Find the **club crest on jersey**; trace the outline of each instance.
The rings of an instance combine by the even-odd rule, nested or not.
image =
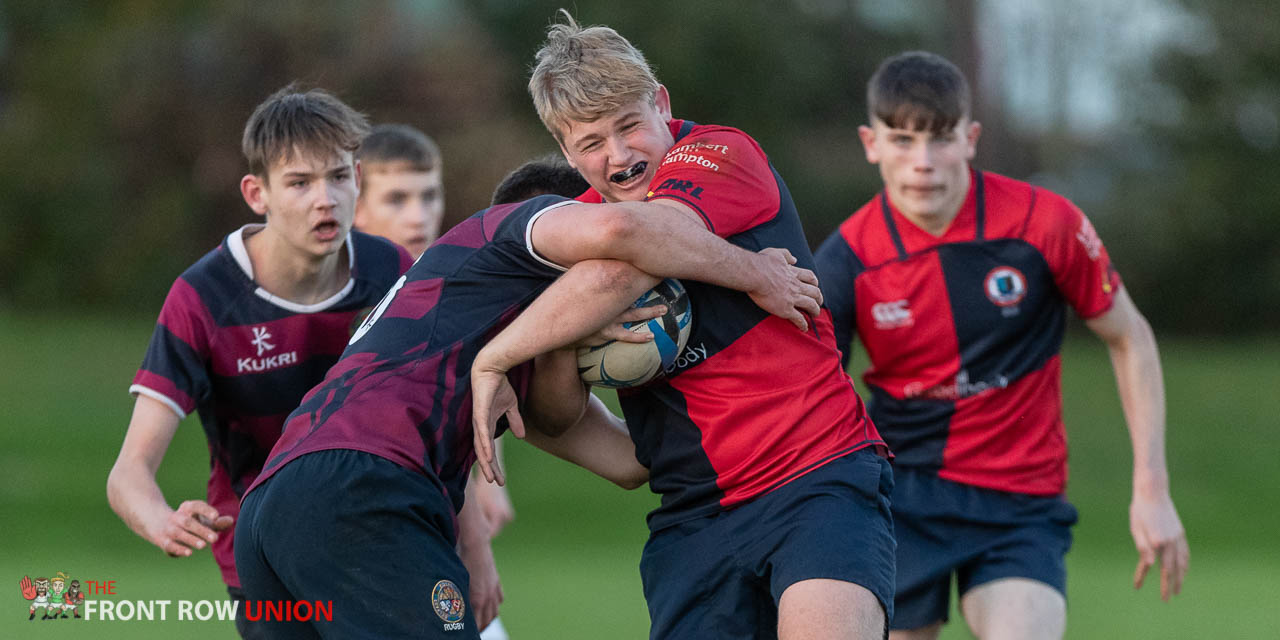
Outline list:
[[[432,590],[431,597],[432,608],[440,619],[444,621],[444,630],[460,630],[464,627],[462,622],[465,612],[465,602],[460,590],[452,581],[445,579],[436,583]]]
[[[994,269],[988,273],[984,281],[984,287],[987,297],[995,304],[1000,307],[1011,307],[1017,304],[1025,297],[1027,289],[1025,276],[1017,269],[1007,266],[1002,266]]]
[[[909,302],[906,298],[898,300],[876,303],[870,306],[875,328],[881,330],[888,330],[913,326],[914,322],[912,312],[908,306]]]

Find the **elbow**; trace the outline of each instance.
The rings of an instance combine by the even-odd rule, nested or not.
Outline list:
[[[632,253],[631,249],[641,234],[641,222],[635,213],[618,207],[610,207],[593,216],[591,236],[594,241],[593,253],[596,257],[606,259],[626,259]]]
[[[628,491],[634,490],[647,484],[649,477],[648,469],[637,464],[635,469],[629,471],[628,473],[617,476],[611,479],[616,485]]]

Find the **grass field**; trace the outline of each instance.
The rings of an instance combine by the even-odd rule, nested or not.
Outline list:
[[[1130,584],[1135,559],[1128,533],[1129,449],[1104,349],[1093,339],[1070,340],[1065,350],[1066,408],[1072,459],[1070,496],[1081,512],[1070,568],[1068,638],[1273,638],[1280,627],[1280,511],[1280,471],[1273,442],[1280,412],[1280,339],[1228,341],[1164,340],[1163,345],[1169,401],[1169,453],[1174,495],[1191,539],[1192,565],[1183,594],[1168,604],[1159,602],[1157,584],[1135,593]],[[116,580],[118,600],[196,600],[225,598],[211,558],[171,559],[134,536],[111,512],[104,495],[105,479],[120,444],[132,404],[125,390],[146,346],[154,308],[133,316],[21,316],[0,312],[0,426],[0,577],[11,585],[0,601],[0,638],[234,638],[230,622],[173,622],[28,621],[17,583],[22,577],[64,572],[82,580]],[[507,597],[502,615],[514,639],[642,638],[647,636],[647,617],[636,568],[646,533],[643,516],[657,501],[646,489],[627,493],[520,443],[508,444],[508,466],[518,519],[495,543]],[[197,421],[185,421],[160,471],[160,482],[171,502],[203,495],[208,453]],[[943,637],[970,637],[957,617]]]

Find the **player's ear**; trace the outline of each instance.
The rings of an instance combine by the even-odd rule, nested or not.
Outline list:
[[[259,215],[265,215],[267,211],[265,179],[251,173],[242,177],[240,184],[240,190],[245,201],[253,211]]]
[[[875,130],[871,126],[863,125],[858,127],[858,134],[864,150],[867,161],[872,164],[877,164],[880,159],[878,151],[875,146],[876,134]]]
[[[972,160],[976,153],[976,146],[981,133],[982,128],[980,123],[972,120],[965,129],[966,149],[966,160]]]
[[[654,106],[662,117],[664,121],[670,121],[672,118],[672,112],[669,93],[664,85],[659,84],[658,88],[654,96]]]

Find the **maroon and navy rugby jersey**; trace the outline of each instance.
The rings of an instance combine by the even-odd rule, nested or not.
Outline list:
[[[666,376],[641,388],[619,391],[620,402],[641,463],[650,469],[650,487],[662,496],[661,506],[648,516],[653,531],[743,503],[856,449],[884,445],[841,365],[829,313],[824,310],[806,332],[756,306],[747,294],[685,279],[693,311],[693,329],[686,347]],[[770,247],[786,248],[797,257],[799,267],[814,268],[813,260],[789,192],[757,143],[740,130],[676,120],[670,122],[675,145],[665,156],[651,184],[648,200],[674,199],[697,211],[707,228],[735,245],[754,251]],[[583,196],[599,201],[598,193]]]
[[[469,217],[436,241],[397,283],[357,330],[339,361],[288,418],[283,432],[254,487],[290,461],[310,452],[333,449],[351,449],[377,455],[433,479],[457,509],[461,508],[467,475],[474,460],[470,368],[478,351],[558,276],[560,271],[538,260],[528,248],[527,232],[536,213],[576,202],[557,196],[541,196],[522,203],[495,206]],[[510,371],[508,377],[522,402],[527,393],[532,366],[528,362]]]
[[[903,217],[882,193],[847,219],[824,243],[817,254],[819,280],[834,320],[838,343],[847,351],[855,329],[872,362],[863,377],[872,393],[870,413],[895,453],[897,464],[936,470],[940,477],[969,485],[1026,494],[1053,495],[1063,492],[1067,478],[1065,430],[1062,425],[1059,352],[1064,332],[1066,303],[1087,320],[1108,311],[1121,282],[1089,220],[1067,199],[1046,190],[995,174],[972,171],[970,191],[956,218],[941,237],[932,236]]]
[[[223,514],[238,516],[241,496],[260,471],[289,414],[339,357],[360,314],[373,307],[411,262],[407,252],[381,238],[352,231],[346,242],[351,276],[345,287],[329,299],[305,306],[272,296],[255,282],[243,238],[248,225],[232,233],[175,281],[164,303],[144,360],[129,392],[157,399],[181,417],[198,410],[210,450],[211,473],[207,491],[209,504]],[[227,584],[239,587],[232,548],[233,530],[226,530],[211,547]]]

